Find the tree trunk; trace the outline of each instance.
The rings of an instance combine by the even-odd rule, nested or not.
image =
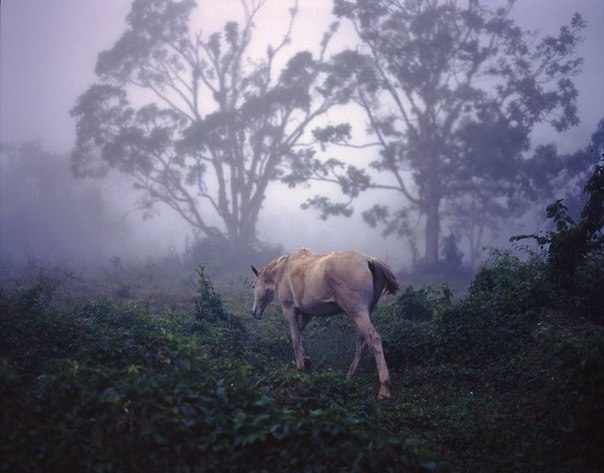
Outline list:
[[[431,198],[426,204],[426,216],[425,239],[425,262],[429,265],[435,264],[439,258],[439,251],[440,217],[439,213],[440,199]]]

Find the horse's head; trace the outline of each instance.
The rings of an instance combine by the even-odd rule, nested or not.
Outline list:
[[[255,274],[256,278],[253,284],[254,290],[254,303],[252,309],[252,315],[255,319],[260,320],[268,304],[274,299],[275,291],[275,281],[269,276],[265,270],[258,271],[255,267],[252,266],[252,270]]]

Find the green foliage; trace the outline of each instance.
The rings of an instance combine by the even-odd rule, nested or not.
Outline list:
[[[604,408],[601,401],[604,397],[604,331],[602,327],[590,325],[581,325],[568,328],[557,326],[553,323],[541,322],[533,334],[541,348],[550,356],[553,363],[548,367],[547,374],[566,395],[575,399],[572,408],[564,412],[563,427],[566,432],[577,436],[585,442],[594,442],[600,445],[604,445],[604,436],[600,427],[604,421]]]
[[[391,316],[387,317],[387,332],[385,336],[385,349],[391,359],[399,364],[452,361],[462,361],[471,364],[481,364],[500,357],[525,343],[547,297],[548,286],[543,273],[543,266],[538,259],[524,264],[516,257],[505,253],[496,253],[491,266],[482,268],[475,277],[464,300],[453,302],[450,289],[446,286],[440,288],[426,287],[419,289],[408,287],[397,299]]]
[[[116,303],[107,299],[77,305],[69,311],[59,311],[51,305],[18,304],[22,299],[30,300],[41,291],[31,288],[15,294],[0,293],[0,471],[219,471],[409,471],[442,470],[421,441],[382,430],[378,403],[336,373],[325,371],[305,376],[279,362],[277,369],[254,345],[243,345],[237,351],[230,348],[236,338],[221,317],[226,315],[201,268],[198,310],[201,320],[171,312],[158,317],[150,314],[148,305]],[[203,307],[216,316],[211,320],[199,313]]]
[[[386,358],[389,366],[396,369],[402,367],[426,363],[432,360],[436,360],[437,356],[441,349],[437,335],[433,324],[427,321],[419,322],[415,322],[407,320],[402,320],[390,319],[385,323],[386,331],[383,331],[383,342]]]
[[[429,286],[425,286],[419,289],[414,289],[413,286],[407,286],[404,291],[397,297],[395,313],[397,317],[410,320],[430,320],[434,317],[436,317],[451,305],[452,294],[448,286],[442,286],[440,289]]]
[[[508,253],[496,253],[492,267],[484,267],[477,273],[470,287],[468,296],[443,314],[439,327],[439,331],[445,351],[450,355],[455,354],[480,363],[499,356],[524,343],[523,338],[528,336],[529,330],[546,300],[548,287],[545,281],[541,264],[537,259],[527,264]]]
[[[343,376],[354,350],[354,330],[345,316],[313,320],[304,333],[305,352],[315,362],[310,373],[295,371],[287,324],[274,306],[262,323],[243,316],[243,307],[228,311],[202,266],[199,270],[195,305],[187,310],[174,310],[146,299],[126,303],[123,298],[74,301],[59,308],[52,301],[60,282],[42,274],[38,280],[15,290],[0,289],[0,471],[446,471],[440,457],[450,462],[456,471],[597,471],[603,460],[601,424],[604,420],[604,329],[590,315],[562,302],[564,295],[550,277],[548,255],[533,254],[525,261],[509,252],[495,252],[490,262],[477,273],[464,299],[454,300],[448,287],[409,287],[394,301],[377,307],[372,320],[383,338],[385,354],[391,372],[393,399],[379,404],[375,399],[376,377],[372,357],[367,355],[354,381]],[[581,292],[582,308],[594,304],[590,292]],[[589,267],[595,279],[602,278],[602,265]],[[587,274],[583,263],[579,274]]]
[[[205,266],[203,264],[197,268],[198,282],[198,294],[195,303],[196,318],[203,319],[211,322],[215,322],[221,320],[223,321],[229,318],[223,307],[220,297],[217,295],[209,278],[205,272]]]
[[[515,236],[510,239],[515,241],[527,238],[535,239],[542,248],[547,247],[547,277],[551,281],[552,287],[562,298],[569,301],[564,305],[572,307],[582,313],[596,319],[604,320],[604,276],[600,270],[604,262],[604,235],[602,231],[604,224],[604,160],[600,160],[583,190],[588,198],[581,212],[579,221],[575,221],[568,213],[568,209],[560,199],[547,207],[547,216],[555,225],[555,229],[549,231],[544,235],[535,234]],[[604,159],[604,151],[600,157]]]
[[[216,293],[212,284],[205,272],[205,267],[202,265],[197,268],[198,282],[197,296],[195,300],[195,318],[201,322],[201,331],[204,337],[208,337],[208,342],[214,345],[219,345],[221,349],[233,352],[241,352],[243,343],[247,337],[247,332],[245,328],[238,318],[227,312],[224,308],[220,296]]]
[[[444,444],[466,452],[463,460],[470,470],[476,469],[475,460],[486,470],[497,469],[494,465],[487,466],[480,453],[475,451],[477,440],[483,449],[500,451],[515,450],[513,455],[526,455],[524,462],[537,462],[550,471],[593,471],[602,462],[601,447],[603,440],[600,427],[603,417],[604,331],[601,326],[587,321],[574,311],[567,314],[560,313],[560,293],[549,277],[549,260],[536,254],[525,262],[507,252],[495,252],[491,264],[482,268],[475,277],[465,298],[456,302],[444,304],[437,289],[408,290],[387,310],[383,309],[377,314],[384,324],[384,347],[389,365],[395,369],[405,369],[405,383],[409,390],[421,389],[423,394],[414,395],[408,411],[395,413],[400,422],[416,424],[431,432]],[[498,468],[520,470],[524,468],[516,461],[503,455]],[[422,321],[409,320],[408,311],[413,307],[416,312],[425,314]],[[497,435],[483,426],[483,418],[492,419],[497,428]],[[594,299],[585,298],[584,305],[594,304]],[[592,268],[600,279],[603,269]],[[421,412],[422,405],[433,413]],[[435,396],[431,402],[421,396]],[[509,409],[509,403],[514,403],[516,411]],[[453,390],[449,383],[454,383],[460,387]],[[535,439],[539,446],[533,445],[529,438]]]

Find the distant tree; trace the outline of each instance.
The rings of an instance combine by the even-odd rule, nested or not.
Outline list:
[[[6,262],[21,263],[28,260],[50,265],[61,264],[70,265],[77,262],[97,262],[106,256],[105,236],[110,232],[116,237],[117,230],[111,227],[111,222],[117,219],[106,207],[104,196],[98,186],[75,181],[69,170],[69,156],[51,153],[38,142],[26,142],[17,144],[0,143],[0,263]]]
[[[297,6],[290,9],[289,27],[278,45],[268,47],[264,58],[249,58],[255,19],[266,0],[241,0],[245,18],[243,24],[227,21],[222,31],[208,35],[191,31],[190,16],[197,3],[192,0],[135,0],[127,18],[128,28],[112,48],[99,54],[96,69],[98,81],[79,97],[71,113],[77,119],[77,141],[72,157],[73,171],[79,176],[105,177],[111,168],[131,176],[141,195],[140,206],[148,217],[155,203],[161,202],[168,205],[204,237],[246,247],[256,243],[256,224],[269,184],[287,176],[293,159],[312,152],[299,143],[308,124],[342,99],[337,94],[325,95],[318,87],[326,72],[324,58],[326,48],[335,26],[324,36],[317,57],[308,52],[299,52],[289,59],[279,74],[275,73],[276,64],[283,64],[281,54],[290,41],[291,28],[297,13]]]
[[[542,201],[563,198],[572,216],[578,216],[586,203],[587,196],[584,190],[584,183],[588,181],[593,172],[594,155],[601,159],[604,154],[604,118],[602,118],[597,125],[595,131],[592,133],[590,141],[587,145],[568,155],[564,155],[558,160],[562,162],[561,170],[549,181],[550,186],[547,191],[541,199]],[[545,164],[542,164],[535,172],[536,175],[547,175],[544,171]]]
[[[330,85],[335,92],[344,82],[353,101],[364,113],[379,154],[368,166],[384,178],[371,179],[367,169],[350,166],[331,160],[315,167],[314,178],[337,182],[350,199],[369,188],[394,190],[400,197],[388,205],[376,205],[363,216],[372,225],[383,224],[386,232],[404,233],[410,229],[407,218],[411,209],[425,216],[425,263],[438,262],[441,225],[446,203],[450,212],[465,208],[472,211],[465,218],[512,213],[518,201],[511,201],[529,180],[521,178],[530,149],[529,136],[535,125],[546,122],[560,132],[578,123],[576,103],[577,91],[571,78],[580,72],[582,59],[574,56],[585,22],[578,14],[554,36],[541,36],[521,29],[510,16],[514,1],[510,0],[499,9],[478,0],[459,2],[432,0],[335,0],[334,14],[351,22],[362,41],[362,48],[339,53]],[[351,125],[343,124],[315,131],[323,143],[348,144],[351,138]],[[318,195],[306,204],[318,208],[326,215],[351,212],[350,202],[336,203]],[[473,219],[472,226],[486,221]],[[451,215],[453,219],[463,217],[460,213]]]

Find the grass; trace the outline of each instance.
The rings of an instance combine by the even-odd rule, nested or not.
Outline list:
[[[61,281],[43,276],[27,285],[0,290],[0,471],[336,471],[458,471],[463,472],[596,471],[604,460],[600,428],[603,415],[604,330],[587,316],[552,310],[547,301],[558,300],[542,287],[541,266],[535,262],[521,263],[505,255],[476,277],[466,299],[454,302],[443,288],[408,289],[398,298],[379,306],[373,321],[382,335],[392,378],[392,399],[383,403],[375,400],[378,384],[373,360],[368,352],[354,380],[346,381],[345,374],[354,352],[354,330],[345,316],[313,320],[304,335],[304,348],[314,363],[311,373],[296,372],[287,325],[274,306],[260,323],[248,316],[249,290],[245,277],[215,290],[203,270],[198,276],[198,292],[172,298],[167,291],[91,298],[82,287],[77,297],[58,297]],[[423,314],[420,320],[408,320],[414,310]]]
[[[393,437],[376,422],[378,402],[331,370],[318,370],[306,376],[274,356],[222,307],[205,287],[203,305],[199,300],[188,314],[173,310],[157,313],[150,304],[107,299],[80,301],[67,310],[54,307],[50,302],[51,287],[43,283],[19,292],[2,292],[0,300],[0,408],[0,470],[5,471],[242,471],[357,471],[380,469],[387,471],[422,471],[434,465],[431,453],[419,445],[406,445],[406,438]],[[203,320],[210,313],[212,321]]]

